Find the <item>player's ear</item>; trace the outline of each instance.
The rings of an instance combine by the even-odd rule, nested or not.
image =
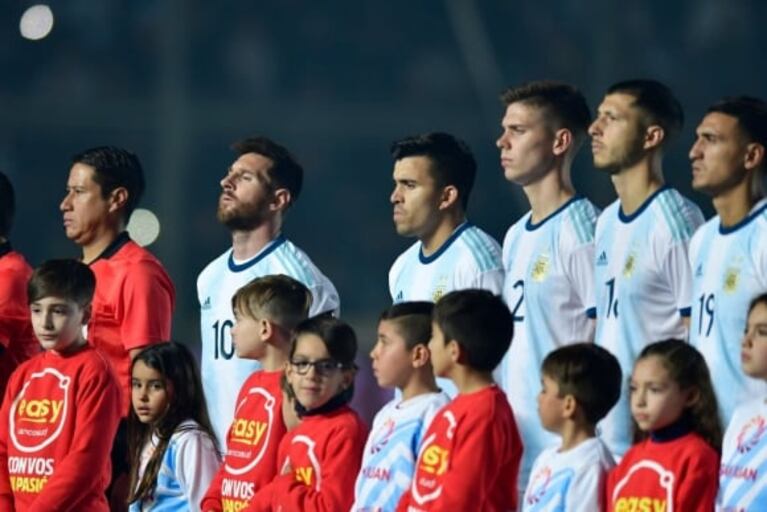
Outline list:
[[[749,143],[746,147],[746,151],[744,159],[744,165],[745,169],[750,170],[754,169],[764,164],[765,158],[765,148],[762,144],[756,143]]]
[[[573,138],[572,134],[570,130],[565,128],[555,131],[552,149],[552,153],[556,156],[561,156],[565,154],[573,144]]]
[[[431,354],[428,348],[425,344],[420,343],[415,346],[411,351],[411,364],[413,368],[420,368],[430,363],[430,358]]]
[[[447,185],[442,189],[442,193],[440,202],[439,207],[442,210],[450,208],[459,201],[459,196],[458,189],[453,185]]]
[[[288,189],[284,188],[280,188],[275,190],[270,204],[270,210],[274,211],[278,211],[285,210],[291,204],[292,198],[292,194]]]
[[[447,352],[450,358],[453,363],[459,363],[465,365],[468,361],[467,362],[468,355],[461,345],[454,339],[447,342],[446,347]]]
[[[568,394],[564,397],[563,402],[562,413],[564,418],[568,419],[572,419],[575,415],[577,410],[577,402],[575,398],[572,394]]]
[[[126,204],[128,200],[129,195],[128,190],[124,187],[117,187],[111,191],[107,198],[109,204],[108,209],[109,212],[114,212],[118,211],[123,208]]]
[[[644,146],[643,144],[644,149],[650,149],[658,147],[662,144],[665,139],[665,130],[659,125],[652,125],[647,127],[645,133]]]

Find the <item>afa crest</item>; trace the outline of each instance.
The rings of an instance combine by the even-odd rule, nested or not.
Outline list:
[[[547,276],[549,272],[550,260],[548,254],[545,253],[538,256],[538,257],[532,266],[531,273],[531,278],[536,282],[542,282]]]
[[[432,293],[432,301],[435,303],[439,301],[447,292],[447,283],[448,279],[447,276],[441,276],[438,280],[436,285]]]
[[[736,267],[728,267],[725,272],[723,286],[723,292],[730,294],[736,291],[739,284],[739,277],[740,269]]]
[[[629,278],[632,276],[636,269],[636,256],[634,252],[632,252],[627,257],[623,268],[622,273],[624,277]]]

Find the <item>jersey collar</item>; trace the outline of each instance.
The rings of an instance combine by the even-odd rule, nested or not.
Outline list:
[[[274,239],[255,256],[249,260],[239,264],[236,263],[233,256],[233,250],[230,252],[228,260],[228,267],[231,272],[241,272],[251,267],[263,259],[275,250],[287,240],[283,235],[280,235]]]
[[[105,248],[99,256],[94,259],[91,263],[92,264],[101,259],[108,259],[115,255],[124,245],[131,241],[131,239],[127,231],[123,231]]]
[[[441,245],[439,249],[429,256],[425,256],[423,252],[423,243],[419,248],[419,261],[423,264],[428,264],[434,261],[445,252],[460,235],[464,231],[472,225],[467,221],[465,221],[459,225],[445,242]]]
[[[542,220],[537,223],[532,223],[532,212],[525,225],[525,229],[528,231],[534,231],[542,226],[551,219],[555,217],[575,202],[581,199],[580,195],[576,195],[570,199]]]
[[[664,185],[657,190],[648,197],[636,211],[629,215],[626,215],[623,211],[622,206],[619,202],[618,214],[620,221],[624,223],[629,223],[631,222],[644,212],[657,196],[666,191],[669,190],[669,186]]]
[[[719,228],[719,234],[726,235],[732,233],[747,225],[752,221],[763,213],[767,208],[767,199],[763,199],[756,203],[747,216],[737,223],[728,227],[722,225],[720,219]]]

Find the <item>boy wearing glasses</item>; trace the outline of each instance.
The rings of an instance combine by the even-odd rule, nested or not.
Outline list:
[[[384,311],[379,320],[376,344],[370,354],[373,370],[379,386],[386,388],[395,388],[401,393],[401,397],[395,398],[382,408],[376,416],[363,453],[362,467],[356,482],[353,512],[378,511],[385,512],[394,511],[401,496],[409,487],[415,468],[418,447],[425,431],[437,411],[449,402],[449,397],[437,387],[430,360],[430,355],[427,344],[431,336],[431,320],[434,304],[426,301],[396,303]]]
[[[202,511],[239,511],[247,508],[257,490],[272,480],[278,474],[277,453],[280,442],[290,426],[297,421],[291,401],[284,395],[282,383],[283,370],[289,359],[290,344],[294,327],[307,317],[312,299],[311,293],[303,284],[285,275],[272,275],[255,279],[238,290],[232,299],[235,323],[231,331],[237,357],[258,361],[262,368],[253,372],[242,387],[235,403],[234,418],[227,434],[225,458],[200,505]]]

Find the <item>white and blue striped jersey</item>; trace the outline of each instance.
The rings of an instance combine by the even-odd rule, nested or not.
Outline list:
[[[443,295],[456,290],[477,288],[488,290],[497,295],[501,295],[503,287],[503,269],[501,259],[501,248],[497,241],[488,234],[468,222],[464,222],[457,228],[438,250],[429,256],[423,254],[422,243],[419,241],[412,245],[396,259],[389,272],[389,287],[391,296],[394,303],[410,301],[426,301],[437,302]],[[451,380],[438,377],[437,382],[440,388],[452,397],[456,396],[457,390]]]
[[[220,458],[213,442],[207,434],[199,430],[199,425],[191,419],[181,423],[172,435],[162,459],[156,482],[156,486],[151,499],[141,502],[132,502],[129,507],[129,512],[159,511],[166,512],[179,512],[200,511],[200,504],[220,464]],[[150,441],[142,449],[140,460],[140,475],[142,475],[158,443],[157,435],[153,435]]]
[[[435,414],[449,402],[449,397],[443,392],[422,394],[403,401],[395,398],[383,407],[376,415],[364,449],[361,467],[355,486],[355,500],[351,512],[394,512],[403,493],[407,491],[413,478],[420,442]]]
[[[591,512],[604,510],[605,485],[608,472],[616,465],[606,445],[598,438],[591,438],[568,450],[560,453],[560,446],[552,446],[543,451],[535,461],[531,479],[521,500],[520,509],[524,512]]]
[[[746,325],[749,302],[756,296],[767,291],[767,199],[759,202],[741,222],[730,227],[721,226],[719,216],[714,217],[696,232],[690,244],[690,261],[693,274],[692,309],[690,332],[690,341],[704,356],[708,364],[718,401],[723,423],[727,424],[735,408],[754,397],[767,394],[767,386],[764,381],[751,378],[743,373],[740,362],[741,342]]]
[[[537,224],[531,222],[531,211],[508,229],[503,245],[503,262],[505,273],[503,297],[513,314],[515,324],[513,340],[500,368],[499,382],[509,398],[525,446],[520,469],[520,489],[525,489],[533,462],[544,448],[558,442],[558,437],[548,432],[542,427],[537,411],[537,396],[541,386],[540,368],[544,358],[552,350],[571,343],[592,341],[594,334],[594,235],[598,210],[585,198],[575,197]]]
[[[767,400],[761,398],[742,404],[736,409],[726,431],[723,443],[716,511],[722,512],[767,511]]]
[[[595,244],[595,285],[597,316],[595,342],[613,353],[620,363],[623,376],[622,394],[618,403],[600,424],[603,439],[618,459],[630,446],[631,424],[627,385],[637,356],[646,345],[671,338],[686,339],[688,334],[682,319],[690,314],[692,282],[688,256],[688,244],[694,232],[704,221],[700,209],[673,189],[664,187],[654,193],[631,215],[624,214],[617,200],[606,208],[597,221]]]
[[[201,338],[202,342],[201,375],[210,418],[217,436],[222,443],[226,438],[227,430],[233,418],[235,400],[243,383],[252,372],[260,369],[259,361],[236,358],[230,331],[235,321],[230,301],[235,292],[255,278],[268,275],[285,274],[301,282],[311,291],[313,299],[310,314],[314,315],[328,311],[338,314],[340,302],[334,286],[311,261],[305,253],[284,237],[279,236],[252,258],[241,263],[234,260],[231,248],[206,266],[199,276],[197,282],[198,297],[201,309]]]

